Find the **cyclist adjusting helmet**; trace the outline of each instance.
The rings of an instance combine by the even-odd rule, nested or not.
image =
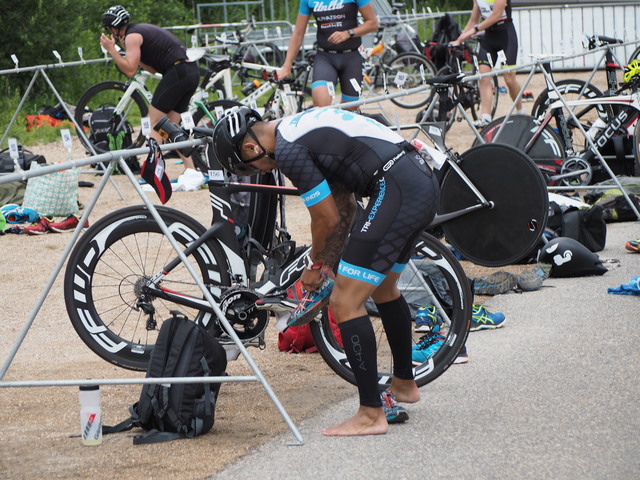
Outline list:
[[[119,5],[111,7],[102,15],[101,20],[103,27],[107,28],[110,27],[118,28],[130,22],[130,15],[128,11],[123,7]]]
[[[262,147],[250,127],[262,119],[259,113],[247,107],[239,107],[231,110],[219,120],[215,127],[212,139],[213,143],[214,152],[222,167],[231,172],[240,175],[254,175],[260,173],[260,170],[249,164],[266,156],[272,156],[272,154]],[[255,151],[256,156],[243,160],[241,148],[246,135],[250,135],[262,149],[262,152]]]

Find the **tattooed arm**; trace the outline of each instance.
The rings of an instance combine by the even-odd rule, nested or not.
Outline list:
[[[337,261],[349,231],[356,209],[355,197],[343,188],[333,185],[331,186],[332,194],[320,202],[310,207],[312,244],[311,257],[314,263],[322,263],[326,265],[321,272],[327,273]],[[304,287],[309,290],[313,290],[319,286],[322,281],[319,270],[305,270],[301,278]]]

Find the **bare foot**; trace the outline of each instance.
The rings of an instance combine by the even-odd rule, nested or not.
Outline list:
[[[389,389],[394,395],[398,402],[409,403],[417,403],[421,398],[420,392],[414,380],[405,380],[394,377],[389,388]]]
[[[346,421],[323,430],[322,434],[326,436],[352,436],[375,435],[385,434],[389,428],[383,408],[376,408],[360,406],[358,411],[355,416]]]

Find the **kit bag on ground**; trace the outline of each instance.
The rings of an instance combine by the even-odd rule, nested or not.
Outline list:
[[[555,236],[572,238],[578,241],[585,246],[592,252],[597,252],[603,250],[605,246],[607,229],[603,209],[600,205],[595,205],[590,208],[579,208],[571,207],[563,211],[556,202],[549,202],[550,209],[554,212],[549,217],[547,224],[547,228],[553,231]]]
[[[103,427],[103,434],[127,431],[133,427],[141,427],[148,432],[133,439],[134,445],[156,443],[183,438],[191,438],[208,432],[214,424],[214,415],[216,402],[221,383],[183,383],[178,384],[144,384],[139,401],[129,408],[132,417],[113,427]],[[211,333],[203,327],[188,319],[179,312],[171,311],[173,316],[163,322],[152,354],[147,372],[146,378],[220,376],[224,375],[227,363],[225,350]]]
[[[45,156],[34,154],[20,145],[18,147],[18,163],[23,170],[29,170],[32,162],[42,164],[46,163]],[[0,151],[0,173],[10,173],[15,171],[15,164],[13,159],[10,155],[9,149],[6,148]]]

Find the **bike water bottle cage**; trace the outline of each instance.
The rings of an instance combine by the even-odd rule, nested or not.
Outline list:
[[[632,60],[625,68],[625,72],[623,78],[625,83],[629,83],[632,79],[640,73],[640,60]]]
[[[241,159],[240,154],[242,143],[246,135],[249,134],[256,140],[255,136],[249,127],[257,122],[262,120],[262,117],[255,111],[247,107],[239,107],[232,109],[221,118],[219,120],[214,129],[212,137],[215,155],[220,164],[227,170],[238,175],[252,175],[260,173],[260,170],[248,164],[269,154],[263,147],[263,153],[245,162]],[[259,142],[258,146],[262,147]]]
[[[111,27],[118,28],[130,22],[130,14],[125,8],[120,5],[110,7],[102,16],[101,19],[102,26],[106,28]]]

